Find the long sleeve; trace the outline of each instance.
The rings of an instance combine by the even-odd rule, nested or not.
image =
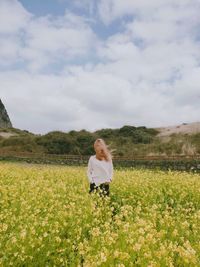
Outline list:
[[[88,162],[87,172],[87,176],[90,183],[92,183],[93,182],[92,177],[92,164],[91,157]]]
[[[113,179],[113,164],[111,160],[110,169],[109,167],[110,177],[111,182]]]

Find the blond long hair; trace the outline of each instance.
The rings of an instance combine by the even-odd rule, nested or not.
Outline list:
[[[94,148],[96,143],[101,143],[103,148],[103,154],[106,161],[111,161],[113,157],[113,154],[112,153],[116,150],[114,149],[110,149],[109,146],[111,145],[106,145],[105,141],[101,138],[97,138],[99,139],[96,139],[94,143]]]

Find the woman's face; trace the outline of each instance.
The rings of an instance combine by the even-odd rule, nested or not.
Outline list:
[[[97,142],[94,146],[95,152],[99,155],[103,155],[103,145],[99,142]]]

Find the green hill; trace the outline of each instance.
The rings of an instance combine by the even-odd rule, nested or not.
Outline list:
[[[124,127],[113,129],[101,129],[94,132],[90,132],[85,130],[77,131],[73,130],[68,132],[54,131],[48,133],[44,135],[36,135],[27,131],[13,128],[0,128],[0,151],[5,152],[11,151],[20,152],[48,153],[53,154],[63,154],[86,155],[94,154],[93,144],[96,138],[103,138],[110,147],[110,148],[115,150],[113,155],[120,156],[125,156],[130,157],[134,156],[165,155],[172,155],[176,154],[183,155],[195,155],[200,154],[200,131],[186,133],[183,131],[173,132],[171,129],[169,134],[162,134],[165,128],[148,128],[144,126],[137,127],[128,125],[122,126]]]

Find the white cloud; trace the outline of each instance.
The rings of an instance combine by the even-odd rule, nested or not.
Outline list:
[[[43,132],[49,131],[52,129],[68,129],[68,121],[73,121],[74,122],[79,119],[81,112],[78,99],[71,98],[65,91],[65,94],[60,94],[61,86],[62,82],[61,78],[54,75],[48,75],[48,76],[36,74],[30,74],[23,72],[4,72],[0,77],[1,96],[5,100],[9,94],[9,97],[6,101],[8,110],[15,127],[27,129],[37,132],[39,128]]]
[[[105,24],[109,24],[116,19],[121,18],[126,15],[134,15],[135,18],[145,18],[149,20],[155,17],[160,17],[160,19],[165,19],[170,20],[177,21],[188,18],[193,21],[198,18],[198,12],[200,4],[198,0],[176,0],[178,1],[170,0],[165,1],[161,0],[153,0],[149,1],[143,0],[100,0],[98,4],[98,9],[99,15],[102,20]]]
[[[83,53],[89,48],[93,40],[94,34],[84,21],[83,19],[70,13],[66,13],[65,16],[57,19],[49,16],[33,20],[30,24],[27,30],[27,34],[26,45],[29,47],[40,50],[44,50],[47,52],[59,52],[59,50],[67,52],[69,50],[68,54],[70,55],[72,49],[72,56],[77,52]]]
[[[12,65],[13,63],[17,61],[19,52],[21,47],[19,38],[15,36],[11,36],[6,38],[1,37],[3,38],[0,37],[0,65],[4,66],[4,67]]]
[[[187,82],[177,83],[175,86],[163,84],[151,84],[145,81],[134,84],[126,80],[115,75],[99,69],[93,69],[89,70],[74,67],[58,76],[54,75],[49,75],[29,74],[22,72],[11,72],[3,73],[0,77],[1,98],[6,99],[6,105],[14,125],[16,127],[30,130],[34,132],[45,132],[53,130],[61,130],[68,131],[72,129],[80,130],[84,128],[92,131],[98,129],[107,127],[112,128],[121,127],[126,124],[136,125],[137,126],[144,125],[149,127],[174,124],[180,121],[197,121],[200,108],[197,104],[195,96],[199,95],[198,87],[190,84],[190,89],[193,88],[191,94],[187,89],[187,84],[190,78],[196,79],[195,81],[199,83],[197,73],[192,72],[187,78]]]
[[[73,0],[72,5],[76,8],[88,10],[90,14],[94,13],[95,11],[95,6],[96,8],[95,1],[96,0]],[[65,0],[60,0],[63,1],[67,1]]]
[[[27,30],[26,47],[22,50],[21,55],[23,59],[30,61],[30,65],[29,66],[31,70],[37,70],[49,64],[63,60],[67,63],[71,59],[87,55],[94,46],[96,39],[95,35],[92,31],[87,25],[81,18],[70,13],[66,13],[64,17],[60,18],[56,18],[46,17],[39,19],[37,19],[31,22]]]
[[[50,64],[54,64],[60,61],[68,62],[79,57],[87,57],[95,47],[97,40],[95,34],[88,25],[88,19],[74,14],[66,10],[65,15],[56,17],[51,15],[37,18],[33,15],[28,13],[20,3],[15,0],[3,1],[0,4],[0,14],[2,14],[2,25],[0,22],[0,37],[1,59],[0,64],[5,65],[10,65],[11,66],[19,62],[24,63],[29,71],[39,71]]]
[[[185,122],[199,121],[200,108],[198,104],[200,91],[199,69],[200,51],[198,27],[199,23],[198,0],[167,1],[155,0],[150,1],[138,0],[134,1],[104,0],[98,1],[99,15],[107,26],[102,26],[101,30],[108,29],[113,33],[105,40],[98,37],[98,30],[94,32],[88,19],[83,15],[77,15],[67,10],[63,16],[56,16],[50,15],[38,17],[27,12],[24,7],[15,0],[1,1],[0,5],[4,18],[4,26],[0,36],[0,66],[3,71],[0,75],[0,84],[1,96],[6,105],[15,127],[42,133],[53,130],[60,130],[83,129],[94,130],[106,127],[110,128],[121,127],[126,124],[141,126],[156,127]],[[117,19],[121,26],[119,31],[112,31],[112,22]],[[57,64],[63,64],[63,68],[58,71],[53,66]],[[75,5],[81,9],[83,2],[76,1]],[[45,68],[51,68],[50,74],[46,73]],[[85,0],[84,2],[89,9],[89,2]],[[14,20],[16,25],[11,27],[7,25],[12,25]],[[126,15],[130,16],[126,21]],[[97,17],[91,18],[97,21]],[[14,18],[10,17],[14,13]]]
[[[146,13],[147,10],[152,12],[155,7],[158,8],[161,6],[166,5],[164,1],[160,0],[153,0],[149,1],[141,0],[133,0],[135,1],[129,0],[100,0],[98,5],[98,9],[99,15],[102,20],[105,24],[108,24],[115,20],[115,19],[123,17],[125,15],[131,15],[140,16],[140,13]],[[167,3],[171,2],[172,1],[168,0]]]
[[[6,34],[11,33],[16,34],[17,32],[25,27],[32,16],[17,0],[1,0],[0,3],[0,33],[2,33]]]
[[[99,127],[108,125],[108,121],[113,120],[113,113],[116,121],[123,113],[126,97],[121,95],[122,90],[129,89],[129,84],[122,80],[118,79],[109,75],[97,73],[92,73],[82,70],[76,71],[76,75],[71,74],[70,76],[66,75],[58,76],[53,75],[49,76],[36,74],[32,75],[22,72],[8,72],[1,75],[0,78],[1,95],[4,100],[9,93],[10,97],[6,102],[14,126],[31,130],[37,132],[38,126],[41,132],[45,132],[52,129],[65,129],[65,130],[85,128],[88,121],[95,122],[93,125],[91,123],[90,129],[96,129]],[[104,115],[109,119],[105,121]]]

